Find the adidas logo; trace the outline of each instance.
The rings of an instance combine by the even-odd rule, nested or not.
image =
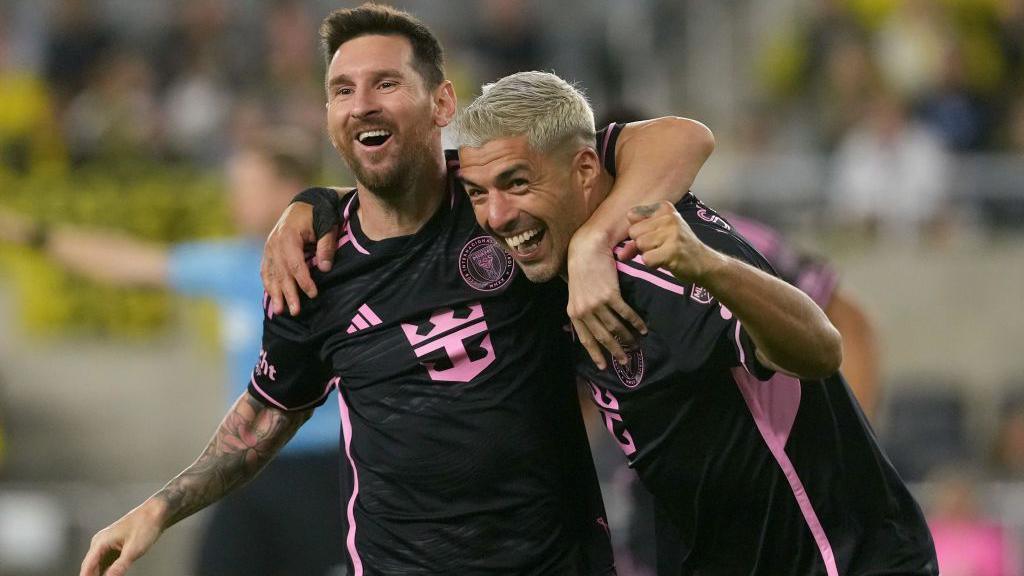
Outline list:
[[[378,325],[382,323],[381,319],[371,310],[367,304],[363,304],[358,310],[352,319],[347,331],[350,334],[369,327]]]

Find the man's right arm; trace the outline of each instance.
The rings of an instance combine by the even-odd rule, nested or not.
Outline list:
[[[80,576],[122,576],[134,562],[148,550],[163,531],[179,521],[202,509],[253,478],[287,442],[310,416],[313,410],[289,412],[264,404],[246,392],[232,406],[209,443],[197,460],[142,504],[94,536],[90,548],[81,565]]]

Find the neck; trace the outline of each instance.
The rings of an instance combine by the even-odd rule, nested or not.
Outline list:
[[[413,234],[421,228],[437,210],[447,191],[446,182],[446,171],[443,154],[439,152],[430,156],[419,169],[414,171],[392,190],[371,190],[361,183],[357,183],[359,198],[359,218],[363,233],[372,240],[380,240]]]

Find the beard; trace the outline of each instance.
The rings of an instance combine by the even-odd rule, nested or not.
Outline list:
[[[357,181],[374,194],[382,198],[396,197],[402,194],[411,183],[415,182],[431,155],[431,141],[430,126],[414,126],[401,133],[402,142],[388,153],[394,159],[384,159],[384,165],[369,167],[355,153],[355,144],[347,148],[339,147],[342,157],[353,173]],[[399,136],[393,132],[392,138]]]

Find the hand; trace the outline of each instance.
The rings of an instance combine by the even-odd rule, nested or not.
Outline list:
[[[313,206],[297,201],[286,209],[267,238],[260,270],[264,286],[271,300],[272,311],[276,314],[282,314],[285,302],[291,315],[297,315],[300,310],[299,288],[309,297],[316,298],[317,288],[310,275],[304,253],[304,247],[316,243],[316,250],[313,262],[323,272],[330,271],[337,246],[338,233],[336,229],[317,240],[313,228]]]
[[[629,362],[624,348],[630,348],[636,345],[635,331],[646,335],[647,328],[644,322],[621,297],[614,257],[606,242],[586,234],[580,230],[570,241],[568,253],[568,272],[569,302],[567,311],[578,338],[598,368],[602,370],[606,368],[602,346],[621,364]]]
[[[622,261],[638,254],[642,255],[645,265],[652,268],[662,268],[668,270],[679,280],[701,284],[708,273],[720,264],[725,256],[710,248],[699,239],[670,202],[635,207],[626,215],[631,225],[628,232],[632,241],[619,257]]]
[[[161,524],[150,503],[145,503],[98,533],[92,539],[89,550],[83,560],[80,570],[80,576],[123,576],[135,561],[143,555],[155,542],[162,532]]]

